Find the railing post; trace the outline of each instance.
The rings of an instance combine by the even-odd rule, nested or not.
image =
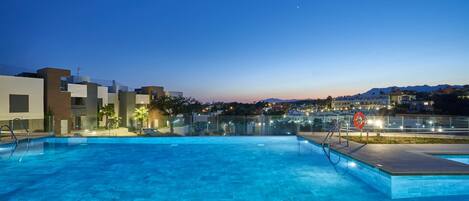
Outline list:
[[[338,128],[339,139],[339,143],[340,145],[342,141],[341,138],[341,127],[339,123]]]
[[[349,147],[349,123],[350,123],[349,121],[346,125],[346,130],[347,128],[346,133],[346,146]],[[350,120],[350,117],[349,118]]]
[[[404,116],[401,116],[401,128],[402,128],[401,132],[405,132],[404,127]]]
[[[451,130],[452,124],[452,117],[449,117],[449,127]]]
[[[419,133],[420,127],[418,124],[419,124],[419,117],[416,117],[416,123],[417,121],[416,125],[417,129],[416,128],[416,133]]]
[[[469,134],[469,118],[467,118],[468,124],[468,129],[467,130]]]
[[[216,130],[217,128],[216,132],[218,133],[220,131],[219,126],[219,116],[217,113],[216,118]]]
[[[323,115],[322,127],[322,131],[324,131],[325,125],[325,115]]]

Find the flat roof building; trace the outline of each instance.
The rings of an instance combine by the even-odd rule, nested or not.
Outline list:
[[[44,130],[44,80],[40,78],[35,78],[11,76],[6,76],[0,75],[0,125],[9,125],[13,127],[13,129],[25,129],[24,128],[32,130]],[[10,122],[15,119],[21,119],[23,125],[15,125]]]

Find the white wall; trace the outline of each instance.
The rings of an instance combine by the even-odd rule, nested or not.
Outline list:
[[[136,100],[135,104],[149,104],[150,102],[150,96],[148,95],[141,94],[137,94],[136,96]]]
[[[87,85],[75,84],[68,84],[68,92],[71,92],[71,97],[79,97],[86,98],[87,96]]]
[[[183,92],[173,91],[168,91],[166,92],[165,92],[167,96],[176,97],[183,97]]]
[[[116,104],[118,101],[117,94],[115,93],[108,93],[108,104]]]
[[[27,119],[44,119],[44,83],[43,79],[34,78],[30,78],[10,76],[4,76],[0,75],[0,120],[11,120],[16,118]],[[9,113],[10,107],[9,98],[10,94],[23,95],[29,95],[29,112],[25,113]]]
[[[98,87],[97,96],[103,100],[103,106],[107,105],[109,101],[108,98],[109,98],[108,89],[107,87],[99,86]]]

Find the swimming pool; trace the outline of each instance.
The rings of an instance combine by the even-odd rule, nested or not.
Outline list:
[[[436,156],[450,160],[462,163],[467,164],[469,165],[469,155],[436,155]]]
[[[45,138],[21,144],[13,151],[11,145],[1,147],[0,176],[0,200],[240,200],[269,200],[386,201],[402,197],[407,201],[433,201],[447,199],[454,201],[469,200],[469,196],[463,195],[469,187],[469,176],[392,176],[359,162],[335,153],[331,154],[331,161],[326,157],[321,147],[301,138],[291,137],[169,137],[165,138]]]

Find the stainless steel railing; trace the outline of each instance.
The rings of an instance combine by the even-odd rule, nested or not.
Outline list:
[[[18,118],[16,118],[12,120],[12,124],[13,126],[15,121],[20,121],[22,128],[23,129],[26,131],[26,138],[29,142],[30,138],[30,136],[31,132],[29,130],[27,126],[25,126],[24,122],[21,122],[22,119]],[[12,130],[14,129],[13,127]]]
[[[11,127],[7,125],[2,125],[4,126],[0,126],[0,135],[3,130],[3,128],[7,128],[10,133],[12,139],[14,140],[15,144],[18,144],[18,139],[14,133],[14,132]]]

